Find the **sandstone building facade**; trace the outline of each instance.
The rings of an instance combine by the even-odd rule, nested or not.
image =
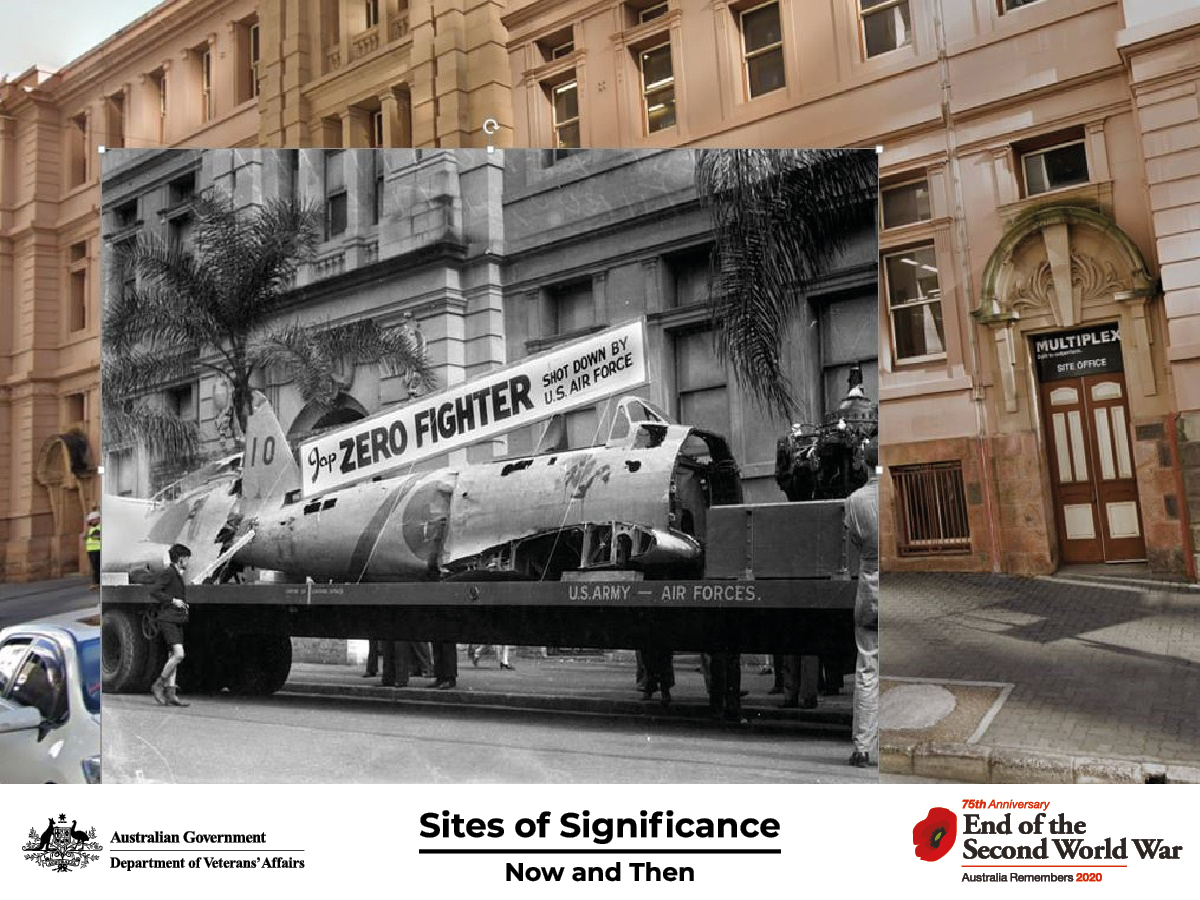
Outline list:
[[[495,144],[549,148],[551,164],[568,163],[571,146],[657,148],[684,145],[882,145],[879,389],[885,465],[882,549],[887,567],[1044,573],[1076,561],[1146,558],[1154,572],[1196,578],[1200,517],[1200,6],[1197,0],[618,0],[510,0],[506,3],[327,0],[171,0],[50,78],[33,71],[0,88],[0,323],[0,408],[0,543],[6,578],[40,577],[70,565],[77,540],[63,491],[85,506],[90,489],[71,487],[72,474],[41,484],[34,470],[55,471],[53,437],[82,422],[94,447],[98,238],[95,146],[187,144],[214,146],[482,146],[482,121],[496,119]],[[1115,332],[1120,355],[1079,357],[1087,376],[1047,369],[1049,348],[1101,340]]]
[[[1147,560],[1152,572],[1195,578],[1200,516],[1200,113],[1200,4],[1192,0],[716,0],[633,0],[599,3],[518,0],[507,8],[515,139],[535,146],[814,145],[881,146],[880,390],[884,464],[882,550],[886,567],[1045,573],[1069,564]]]

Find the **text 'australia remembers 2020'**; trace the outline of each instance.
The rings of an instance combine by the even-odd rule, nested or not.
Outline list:
[[[645,323],[640,320],[592,335],[555,350],[440,393],[357,422],[302,444],[300,452],[305,497],[374,476],[543,420],[554,415],[638,387],[646,382]]]

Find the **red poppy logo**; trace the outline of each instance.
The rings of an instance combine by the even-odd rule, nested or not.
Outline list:
[[[957,818],[955,813],[943,807],[930,808],[928,816],[914,827],[912,837],[915,848],[915,855],[922,860],[932,862],[943,858],[954,845],[957,833]]]

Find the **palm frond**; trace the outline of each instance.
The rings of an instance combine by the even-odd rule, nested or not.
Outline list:
[[[145,400],[128,400],[122,403],[108,400],[103,403],[102,422],[103,444],[107,447],[115,447],[135,443],[142,443],[153,456],[181,461],[194,459],[199,447],[198,429],[195,422],[183,420],[169,411],[160,408]]]
[[[790,323],[804,314],[806,290],[825,272],[852,235],[873,224],[877,186],[877,156],[873,150],[737,150],[703,150],[697,154],[696,183],[701,200],[709,210],[714,228],[714,251],[710,305],[717,353],[732,364],[738,383],[765,409],[789,418],[797,406],[788,383],[782,345]]]

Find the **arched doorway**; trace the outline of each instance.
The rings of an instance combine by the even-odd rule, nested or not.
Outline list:
[[[1147,521],[1138,493],[1156,484],[1158,476],[1137,444],[1139,424],[1161,423],[1165,404],[1155,372],[1161,371],[1160,349],[1154,345],[1151,303],[1157,292],[1142,255],[1130,238],[1104,212],[1081,206],[1051,205],[1027,211],[1011,224],[985,267],[980,306],[973,316],[989,329],[1002,401],[1001,420],[1025,424],[1038,432],[1042,450],[1048,520],[1053,521],[1053,545],[1060,564],[1139,561],[1147,559]]]

